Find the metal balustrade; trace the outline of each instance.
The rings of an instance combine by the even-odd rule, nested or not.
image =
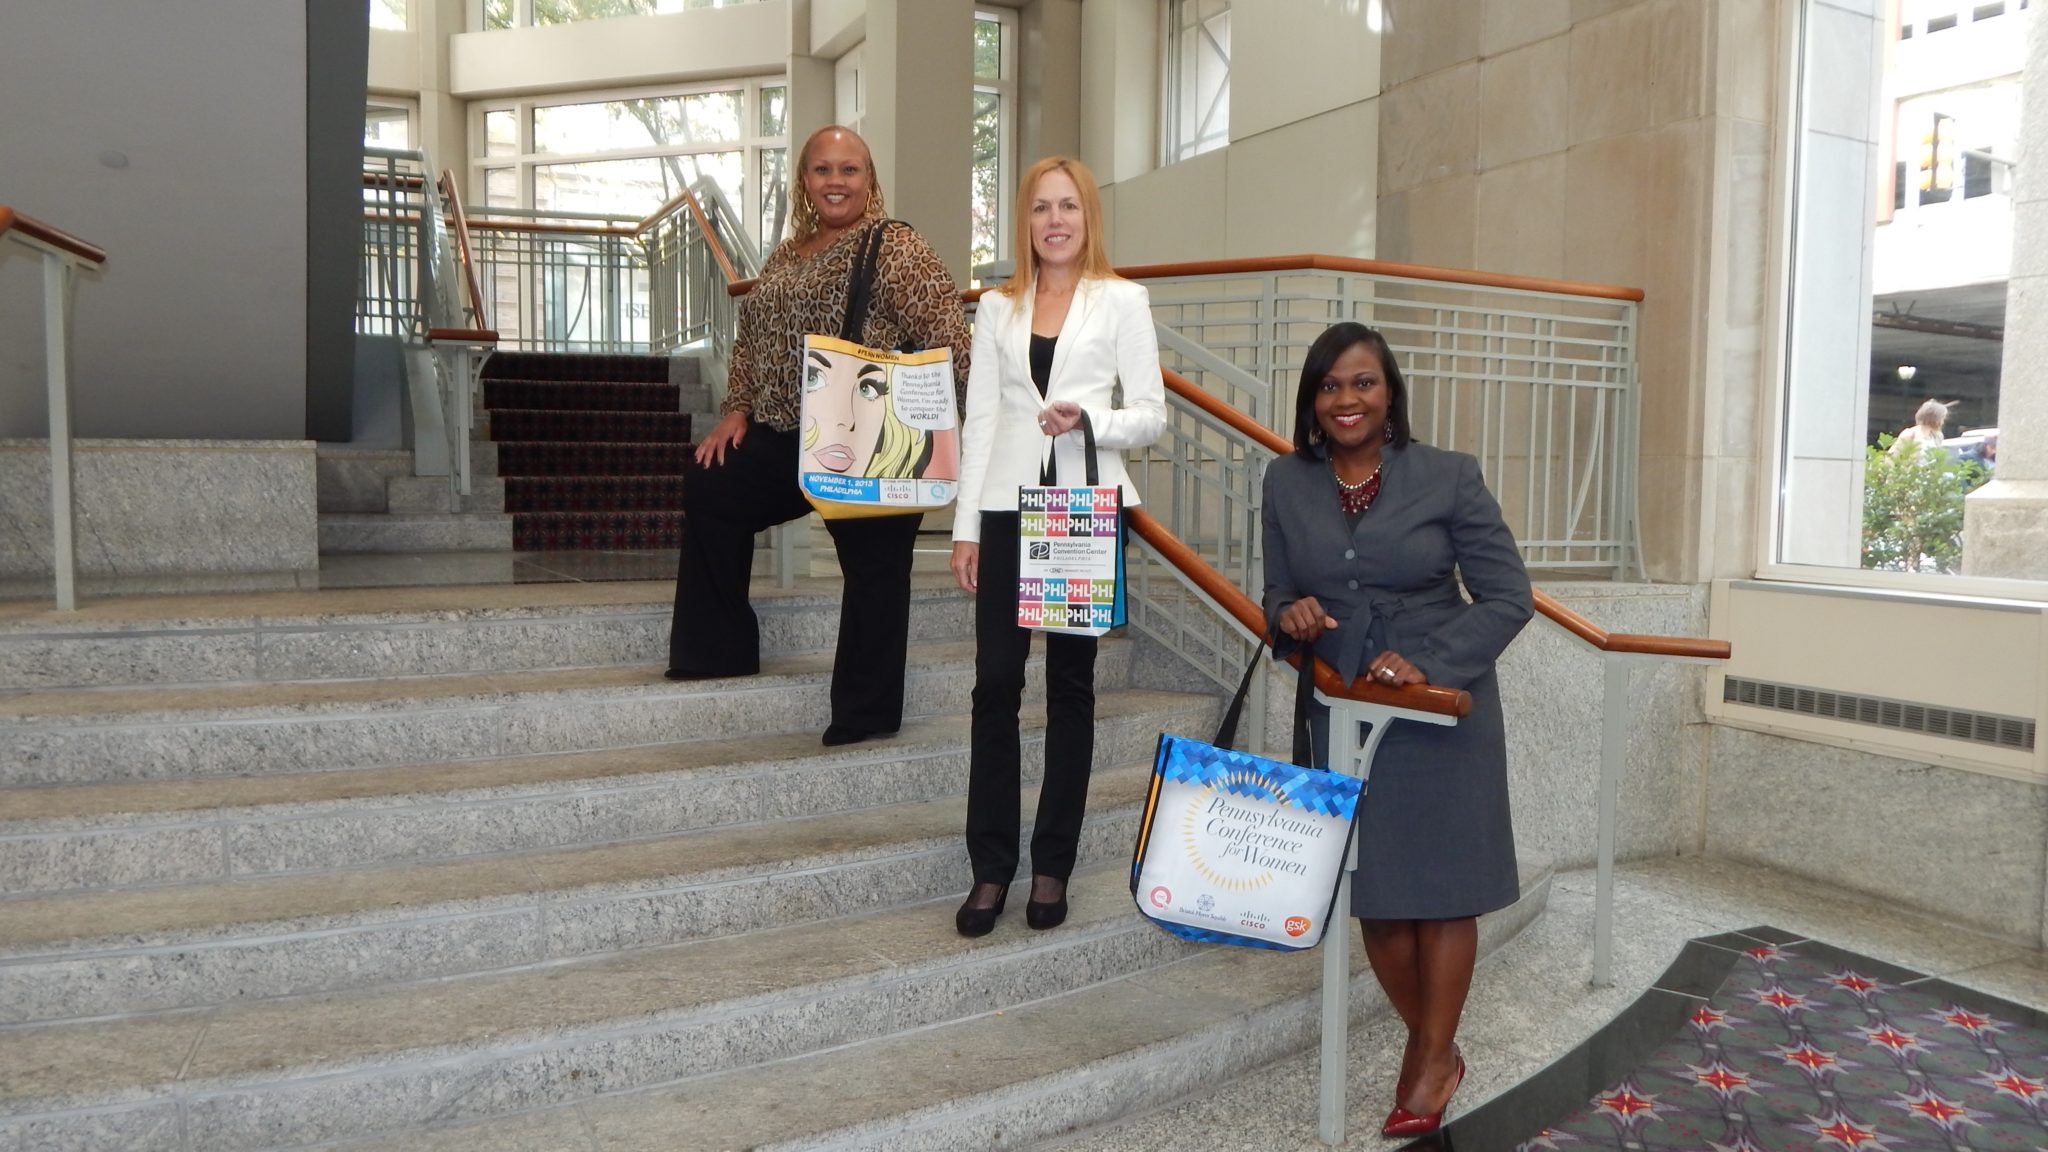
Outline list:
[[[1639,401],[1635,366],[1639,293],[1619,289],[1467,274],[1323,257],[1292,257],[1242,262],[1226,272],[1214,265],[1168,265],[1124,270],[1147,285],[1162,334],[1162,362],[1272,430],[1291,436],[1297,375],[1310,343],[1331,323],[1350,319],[1381,330],[1396,354],[1411,394],[1411,423],[1419,440],[1476,455],[1532,568],[1594,570],[1625,578],[1641,562],[1635,503]]]

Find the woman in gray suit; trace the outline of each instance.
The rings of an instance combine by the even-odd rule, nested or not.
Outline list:
[[[1299,383],[1293,454],[1272,462],[1264,486],[1265,611],[1281,632],[1309,646],[1349,682],[1364,674],[1389,687],[1426,683],[1468,690],[1473,710],[1453,727],[1394,722],[1379,748],[1358,820],[1359,867],[1354,877],[1353,904],[1374,973],[1409,1030],[1387,1136],[1434,1131],[1465,1072],[1453,1038],[1474,970],[1478,915],[1514,903],[1519,889],[1506,778],[1505,739],[1494,662],[1532,615],[1531,588],[1514,539],[1472,456],[1412,442],[1405,382],[1382,335],[1349,321],[1327,329],[1309,349]]]

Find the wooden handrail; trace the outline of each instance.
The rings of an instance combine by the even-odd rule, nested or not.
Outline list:
[[[498,220],[485,218],[471,220],[472,227],[478,231],[493,231],[597,236],[636,237],[640,234],[635,228],[622,225],[574,225],[522,220]]]
[[[1245,274],[1311,270],[1344,272],[1437,281],[1475,287],[1488,287],[1641,302],[1645,295],[1642,289],[1627,287],[1325,255],[1305,254],[1300,255],[1128,266],[1117,268],[1118,274],[1132,280],[1201,275]]]
[[[1599,651],[1621,654],[1638,654],[1693,659],[1726,660],[1732,656],[1732,645],[1726,641],[1707,639],[1607,632],[1537,588],[1534,595],[1537,610]]]
[[[451,342],[469,344],[497,344],[500,339],[499,333],[493,330],[483,329],[451,328],[428,328],[426,334],[429,341]]]
[[[480,325],[486,323],[482,298],[472,259],[472,252],[466,216],[458,187],[451,170],[443,168],[440,180],[450,206],[450,216],[457,242],[459,259],[463,271],[473,319]],[[492,342],[496,341],[496,334],[492,332]]]
[[[401,174],[371,171],[364,171],[362,175],[362,184],[366,187],[390,186],[413,190],[424,189],[425,181],[423,176],[411,174]]]
[[[76,236],[21,213],[0,203],[0,236],[12,230],[25,237],[97,265],[105,262],[107,255],[104,250]]]
[[[1729,659],[1733,647],[1726,641],[1654,635],[1609,633],[1540,589],[1532,590],[1535,609],[1594,648],[1604,652],[1651,655],[1699,659]],[[1292,443],[1171,370],[1162,369],[1167,388],[1178,397],[1280,456],[1294,451]]]
[[[1142,538],[1248,630],[1263,637],[1268,629],[1263,611],[1254,602],[1140,507],[1128,509],[1129,526]],[[1420,711],[1460,717],[1469,714],[1472,703],[1468,692],[1434,685],[1414,685],[1393,690],[1362,676],[1347,686],[1337,672],[1318,658],[1314,670],[1317,688],[1326,695]]]
[[[714,258],[731,285],[739,281],[738,273],[715,234],[706,214],[695,197],[685,190],[684,195],[688,197],[687,204]]]

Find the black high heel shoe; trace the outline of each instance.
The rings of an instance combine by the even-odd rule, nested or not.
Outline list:
[[[1046,930],[1059,926],[1066,918],[1069,910],[1066,892],[1066,881],[1061,881],[1060,896],[1051,901],[1028,900],[1026,906],[1026,921],[1029,928],[1036,930]]]
[[[971,890],[966,902],[956,911],[956,929],[961,936],[971,938],[985,936],[991,932],[1004,909],[1009,889],[1007,885],[999,886],[994,904],[987,907],[975,907],[972,902],[983,885],[978,882]]]

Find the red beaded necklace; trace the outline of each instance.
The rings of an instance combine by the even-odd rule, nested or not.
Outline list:
[[[1364,480],[1355,484],[1345,482],[1332,460],[1331,469],[1339,490],[1342,509],[1348,515],[1359,515],[1364,513],[1376,499],[1381,487],[1381,469],[1377,464],[1371,475]]]

